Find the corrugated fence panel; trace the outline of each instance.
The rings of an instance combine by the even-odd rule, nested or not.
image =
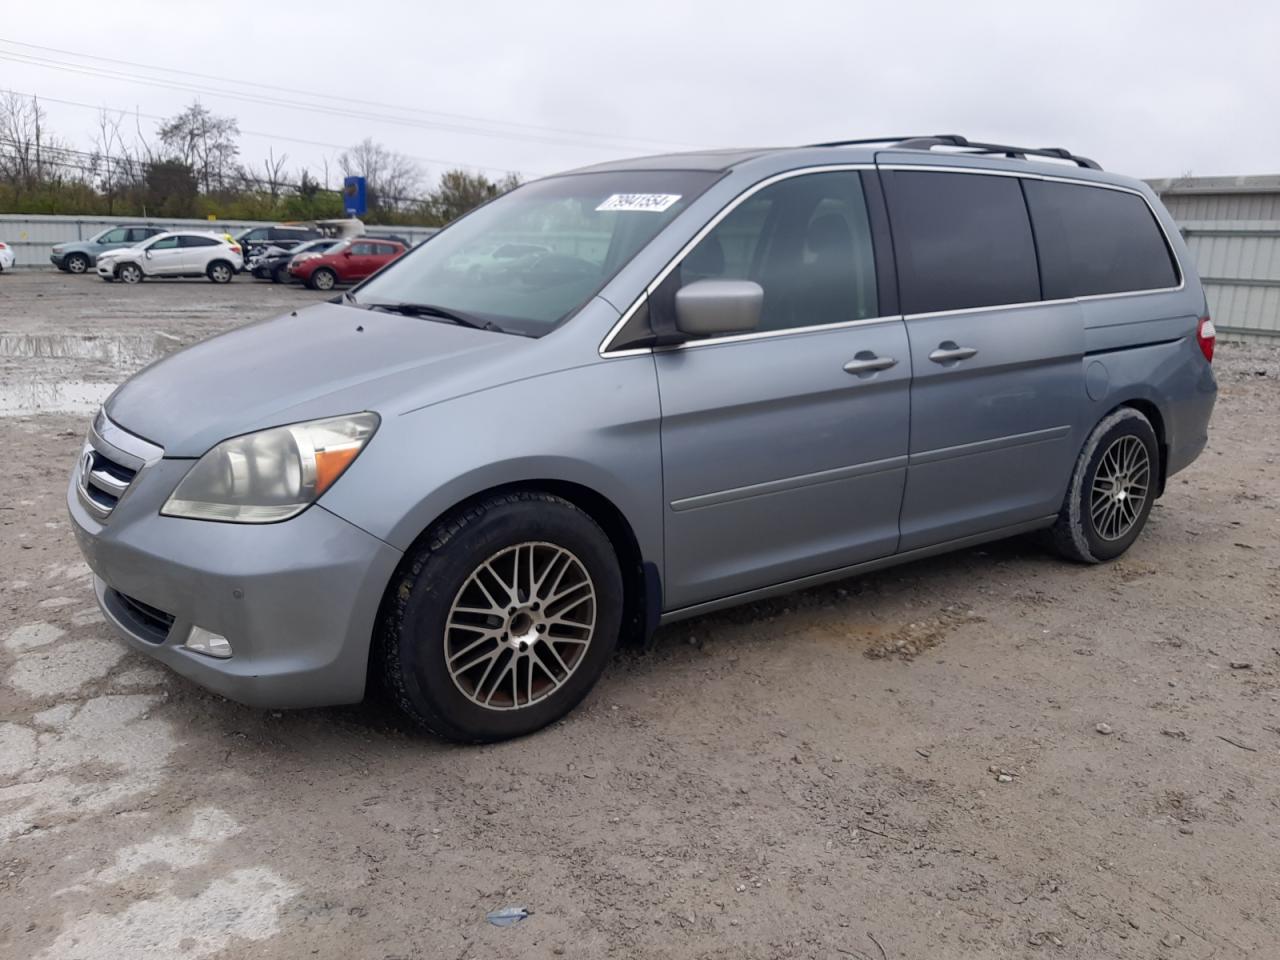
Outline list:
[[[1195,260],[1216,325],[1225,338],[1261,339],[1280,337],[1280,220],[1180,220],[1180,229]]]
[[[46,215],[0,214],[0,240],[13,247],[19,267],[53,268],[49,258],[51,248],[56,244],[89,238],[107,228],[123,225],[141,225],[162,227],[168,229],[184,229],[234,233],[249,227],[272,225],[274,221],[170,219],[114,217],[77,217]],[[372,236],[400,236],[412,245],[435,233],[435,228],[420,226],[368,226],[365,232]]]

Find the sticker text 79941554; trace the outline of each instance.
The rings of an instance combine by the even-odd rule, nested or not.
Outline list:
[[[664,212],[680,199],[680,195],[662,194],[635,194],[614,194],[605,200],[594,209],[598,211],[657,212]]]

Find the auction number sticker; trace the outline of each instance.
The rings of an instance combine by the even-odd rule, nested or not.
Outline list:
[[[594,209],[598,211],[657,212],[664,212],[679,200],[682,195],[660,194],[613,194]]]

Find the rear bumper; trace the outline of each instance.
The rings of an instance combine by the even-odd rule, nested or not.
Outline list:
[[[192,462],[162,459],[144,468],[109,516],[101,521],[83,507],[74,475],[66,496],[77,542],[94,575],[95,594],[106,620],[126,644],[220,695],[259,708],[291,708],[351,703],[363,698],[369,650],[382,593],[400,559],[400,552],[316,505],[289,521],[262,526],[197,521],[159,516],[159,507]],[[194,625],[227,637],[234,655],[221,660],[187,650],[183,645]]]

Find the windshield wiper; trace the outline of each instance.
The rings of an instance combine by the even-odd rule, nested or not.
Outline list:
[[[391,312],[413,317],[425,317],[443,319],[468,328],[505,333],[505,329],[491,321],[429,304],[405,303],[372,303],[364,305],[367,309]]]

